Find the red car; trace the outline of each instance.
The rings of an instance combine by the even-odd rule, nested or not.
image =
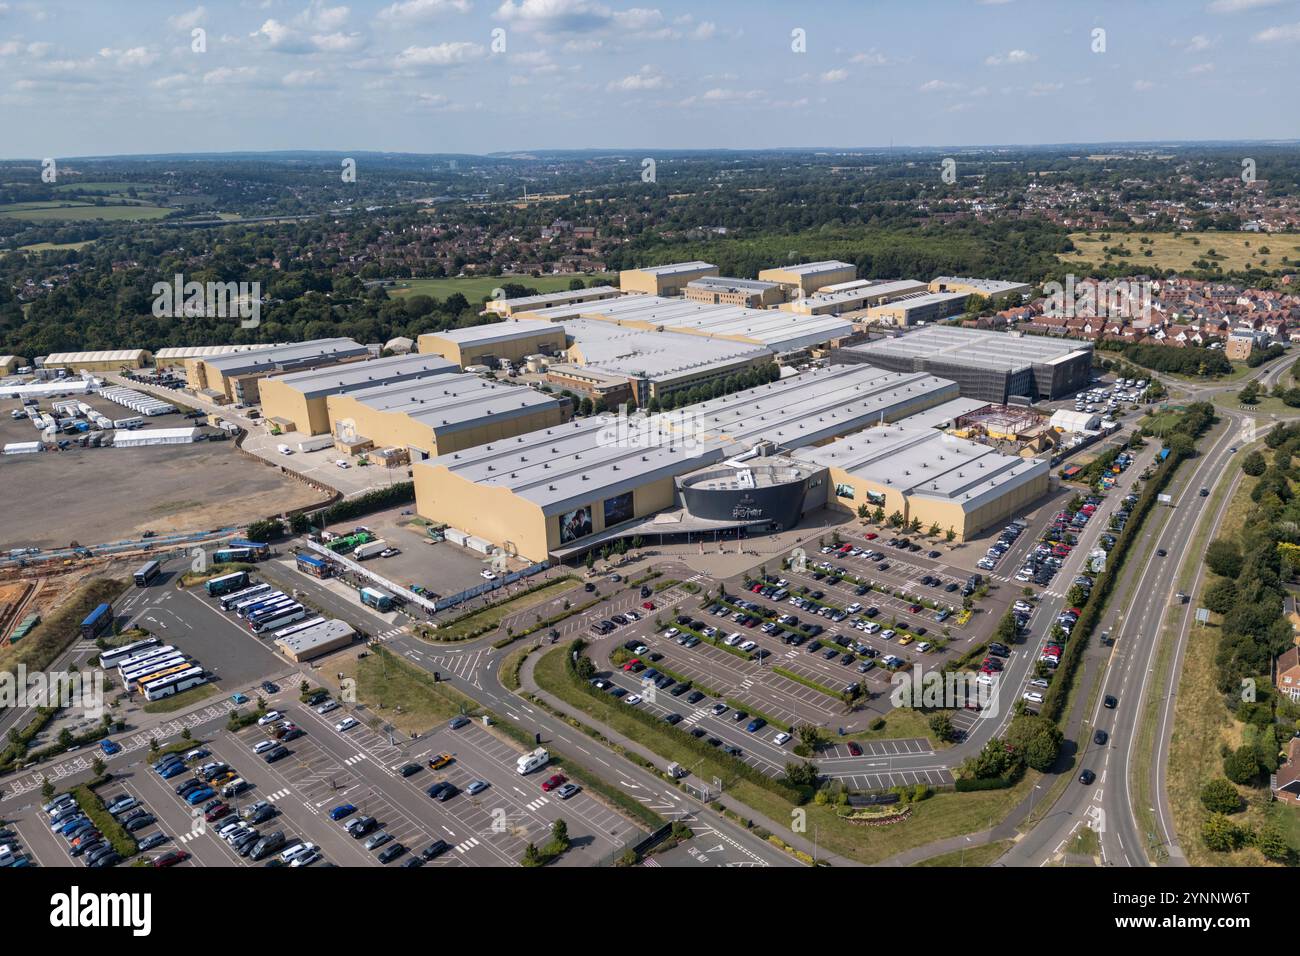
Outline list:
[[[176,850],[154,858],[151,865],[156,868],[169,867],[184,862],[190,858],[190,854],[186,851]]]
[[[653,601],[648,600],[642,603],[642,608],[647,610],[651,610],[655,609],[655,605]]]
[[[543,792],[549,792],[557,788],[567,782],[567,778],[561,774],[555,774],[550,777],[541,784],[541,788]]]
[[[636,665],[640,662],[638,658],[634,658],[623,665],[623,671],[629,671],[633,670]]]
[[[761,589],[763,585],[761,583],[757,583],[752,585],[749,590],[753,593],[758,593]]]
[[[921,605],[917,604],[913,604],[909,606],[909,610],[913,613],[919,613],[922,609]]]
[[[851,756],[862,756],[862,749],[857,742],[849,742],[848,749]]]
[[[869,532],[864,535],[866,540],[874,540],[878,537],[877,533]]]
[[[224,803],[219,803],[206,812],[205,819],[208,822],[214,822],[222,818],[231,812],[230,806]]]

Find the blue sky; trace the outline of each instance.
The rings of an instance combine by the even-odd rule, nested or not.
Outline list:
[[[206,0],[202,3],[144,0],[0,0],[0,157],[30,157],[178,151],[313,149],[473,152],[551,148],[661,148],[1022,144],[1167,139],[1299,138],[1300,0],[871,0],[818,2],[625,0]],[[195,51],[194,30],[203,30],[207,49]]]

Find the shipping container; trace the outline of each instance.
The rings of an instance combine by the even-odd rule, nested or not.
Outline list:
[[[386,592],[370,587],[363,587],[360,592],[361,603],[384,612],[391,610],[393,606],[393,597]]]

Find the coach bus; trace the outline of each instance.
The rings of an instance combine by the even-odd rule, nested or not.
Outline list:
[[[120,674],[133,669],[138,665],[161,657],[174,655],[179,651],[172,645],[163,645],[142,652],[120,661],[117,666]]]
[[[228,611],[245,600],[261,595],[269,594],[272,589],[269,584],[260,583],[230,594],[221,599],[221,606],[224,611]]]
[[[265,606],[248,615],[247,618],[250,624],[255,623],[275,615],[288,608],[302,607],[301,603],[289,598],[285,598],[281,600]]]
[[[134,579],[136,587],[145,587],[158,577],[161,572],[161,563],[153,559],[134,572]]]
[[[124,686],[128,689],[134,684],[142,684],[180,665],[193,666],[187,655],[178,652],[172,655],[144,662],[121,674]]]
[[[192,667],[181,672],[145,685],[142,689],[142,693],[147,700],[154,701],[173,695],[205,683],[207,679],[201,667]]]
[[[94,640],[105,633],[112,630],[114,618],[112,606],[108,603],[101,603],[83,620],[80,627],[83,638],[87,640]]]
[[[224,595],[247,586],[249,579],[247,572],[242,570],[212,578],[205,583],[205,588],[209,596],[216,597]]]
[[[273,598],[257,603],[246,608],[240,613],[240,617],[251,620],[267,611],[290,604],[298,603],[294,599],[283,594],[279,594]]]
[[[146,673],[131,679],[128,689],[136,689],[141,690],[147,685],[192,668],[196,666],[194,661],[185,658],[181,658],[169,665],[163,666],[156,670],[151,670]]]
[[[250,556],[249,560],[256,561],[263,560],[270,555],[270,545],[263,542],[256,542],[245,539],[233,539],[227,543],[227,547],[248,552]]]
[[[285,592],[274,589],[269,589],[267,591],[239,601],[230,608],[237,616],[244,617],[251,611],[270,602],[286,598]]]
[[[304,618],[308,612],[300,605],[295,609],[286,609],[278,616],[264,618],[258,621],[249,623],[253,633],[261,633],[265,631],[277,629]]]
[[[157,638],[151,637],[103,652],[100,656],[100,666],[104,668],[112,667],[131,657],[153,648],[160,646],[162,642]]]

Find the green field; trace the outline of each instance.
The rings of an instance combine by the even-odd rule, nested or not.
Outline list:
[[[1069,234],[1078,251],[1058,256],[1065,263],[1132,263],[1135,272],[1158,269],[1193,270],[1198,260],[1208,260],[1226,271],[1253,269],[1269,271],[1292,271],[1300,258],[1300,235],[1214,232],[1185,233],[1135,232],[1091,232]],[[1127,250],[1129,255],[1107,255],[1103,247]],[[1290,267],[1282,261],[1284,257],[1290,260]],[[1098,238],[1104,234],[1109,237],[1104,240]]]
[[[117,221],[155,219],[162,218],[174,210],[168,208],[144,204],[127,204],[100,206],[85,203],[39,202],[0,204],[0,217],[34,221],[87,221],[99,219]]]
[[[92,182],[79,182],[65,183],[55,186],[55,192],[63,192],[76,191],[109,194],[125,193],[133,187],[139,192],[155,192],[158,187],[143,183],[115,182]]]
[[[37,243],[19,247],[18,251],[30,251],[35,252],[52,251],[79,250],[92,243],[95,240],[86,240],[84,241],[65,243],[53,243],[49,242]]]
[[[390,296],[401,297],[420,294],[441,300],[459,292],[472,304],[491,297],[493,290],[507,284],[516,284],[535,289],[540,293],[568,290],[570,281],[575,278],[581,278],[586,286],[594,279],[612,282],[618,278],[611,274],[583,275],[545,276],[541,277],[495,276],[398,280],[396,285],[387,289]]]

